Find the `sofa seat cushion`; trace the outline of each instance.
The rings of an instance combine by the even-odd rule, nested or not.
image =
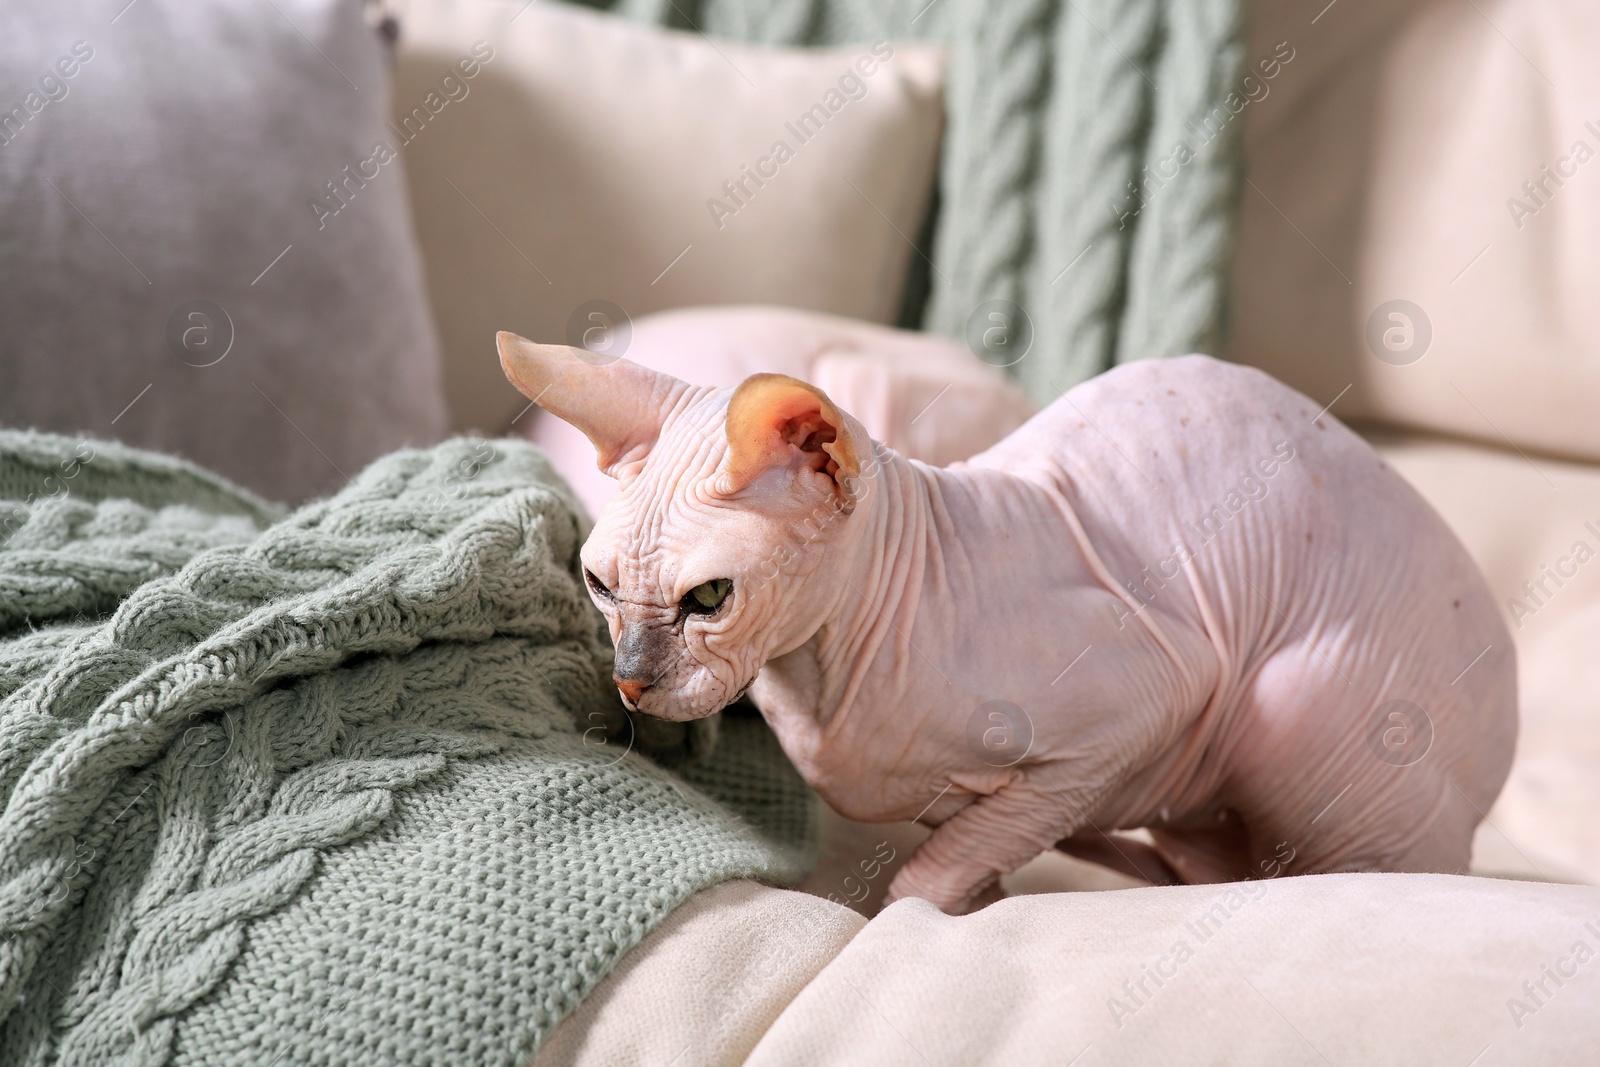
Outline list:
[[[1600,984],[1585,974],[1600,946],[1600,890],[1442,875],[1351,874],[1232,884],[1015,897],[963,918],[946,916],[922,900],[899,901],[875,918],[782,1014],[746,1062],[752,1067],[793,1063],[960,1064],[1073,1063],[1078,1067],[1133,1063],[1323,1064],[1329,1063],[1468,1063],[1493,1048],[1479,1063],[1581,1063],[1600,1031]],[[1529,996],[1521,983],[1542,978],[1543,967],[1560,968],[1566,983]]]
[[[534,1061],[536,1067],[661,1063],[676,1066],[742,1063],[772,1024],[815,976],[836,957],[867,922],[855,912],[809,895],[742,880],[727,882],[692,896],[649,934],[556,1030]]]
[[[1221,1063],[1238,1064],[1586,1063],[1600,1032],[1600,986],[1591,975],[1600,949],[1600,889],[1447,875],[1345,874],[1226,884],[1041,895],[1005,900],[970,916],[950,917],[921,900],[901,900],[866,923],[832,904],[746,882],[701,892],[643,941],[554,1034],[531,1067],[653,1062],[682,1067],[764,1067],[797,1063],[909,1065]]]

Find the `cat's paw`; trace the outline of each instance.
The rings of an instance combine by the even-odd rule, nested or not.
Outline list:
[[[928,900],[949,914],[965,914],[1002,897],[997,881],[1001,875],[1017,870],[1074,829],[1046,799],[1028,785],[1011,785],[980,798],[942,822],[914,852],[889,885],[889,901],[912,896]]]
[[[928,900],[947,914],[954,915],[970,914],[1005,898],[1006,894],[1001,886],[998,873],[981,885],[962,887],[951,880],[919,878],[913,869],[911,878],[906,877],[906,869],[902,869],[891,882],[883,904],[884,908],[900,899],[911,897]]]

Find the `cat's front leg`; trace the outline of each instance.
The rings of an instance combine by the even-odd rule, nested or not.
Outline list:
[[[936,827],[895,876],[888,889],[886,904],[908,896],[926,899],[948,914],[964,914],[999,899],[998,879],[1016,870],[1079,829],[1077,821],[1063,813],[1063,807],[1027,778],[1021,778],[990,794],[981,796]]]

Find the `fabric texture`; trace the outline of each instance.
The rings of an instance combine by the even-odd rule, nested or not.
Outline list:
[[[1600,889],[1438,875],[1345,874],[1214,885],[1071,892],[1008,899],[972,915],[951,918],[916,898],[896,903],[845,938],[834,906],[779,889],[733,882],[699,894],[652,934],[557,1031],[533,1067],[657,1063],[685,1067],[811,1064],[1071,1064],[1207,1063],[1269,1067],[1284,1065],[1460,1063],[1577,1065],[1591,1062],[1600,994],[1589,975],[1600,946]],[[772,954],[802,922],[817,927],[816,945],[788,967],[771,967]],[[662,989],[683,989],[683,1019],[663,1010]],[[728,928],[748,934],[736,944]]]
[[[1237,883],[1053,894],[1004,900],[970,916],[951,917],[918,898],[897,902],[873,919],[782,1013],[744,1063],[751,1067],[818,1062],[923,1067],[930,1063],[974,1065],[1195,1063],[1269,1067],[1338,1064],[1408,1065],[1421,1063],[1580,1064],[1591,1062],[1600,1026],[1600,986],[1589,975],[1600,946],[1600,889],[1441,875],[1340,874]]]
[[[66,0],[62,3],[9,5],[0,37],[0,288],[0,425],[104,437],[175,452],[275,500],[298,501],[339,488],[367,462],[398,446],[434,444],[446,431],[437,342],[409,213],[399,148],[386,130],[387,48],[364,20],[361,0],[300,0],[245,6],[221,0]]]
[[[412,202],[446,354],[445,383],[458,428],[500,433],[527,404],[506,382],[493,355],[496,330],[511,330],[538,342],[599,345],[623,355],[628,320],[667,308],[708,304],[782,304],[888,324],[898,313],[912,248],[934,184],[942,119],[943,54],[936,48],[896,43],[885,59],[866,43],[824,51],[759,48],[649,27],[561,4],[487,4],[477,0],[412,0],[396,6],[402,17],[392,114],[412,180]]]
[[[849,0],[617,0],[604,5],[635,18],[743,41],[787,45],[828,45],[884,39],[935,42],[950,50],[938,210],[929,244],[925,296],[900,323],[969,340],[991,326],[1008,332],[1016,345],[1031,333],[1031,349],[1010,368],[1038,404],[1114,364],[1135,359],[1218,351],[1235,200],[1239,127],[1234,101],[1241,101],[1242,28],[1238,0],[1100,0],[1063,4],[1040,0],[912,0],[867,4]]]
[[[1498,446],[1600,461],[1600,301],[1600,68],[1592,61],[1600,38],[1600,7],[1582,0],[1482,0],[1474,6],[1439,0],[1336,6],[1308,30],[1304,8],[1288,0],[1264,0],[1252,7],[1250,56],[1266,56],[1282,41],[1296,56],[1243,115],[1249,181],[1241,202],[1227,358],[1259,367],[1326,404],[1341,418],[1467,437]]]
[[[531,1067],[568,1067],[656,1063],[687,1067],[742,1063],[777,1017],[867,922],[847,909],[809,895],[740,880],[728,882],[694,895],[653,930],[572,1015],[558,1027]]]
[[[273,508],[187,466],[97,440],[86,458],[73,438],[0,431],[0,485],[13,494],[0,515],[0,584],[8,608],[0,632],[0,1061],[11,1063],[520,1063],[638,938],[694,891],[730,877],[796,880],[814,858],[815,802],[758,718],[730,713],[710,754],[705,732],[667,724],[631,729],[609,684],[610,650],[577,570],[586,521],[538,451],[521,442],[461,439],[380,459],[337,495],[273,523]],[[39,470],[71,474],[66,493],[15,496]],[[130,495],[73,494],[122,481]]]

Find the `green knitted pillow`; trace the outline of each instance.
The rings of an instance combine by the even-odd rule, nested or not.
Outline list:
[[[520,1063],[634,943],[692,892],[726,878],[797,879],[813,859],[815,802],[758,718],[730,715],[711,757],[674,754],[694,784],[641,756],[609,686],[610,650],[576,570],[585,521],[539,452],[522,442],[461,439],[380,459],[337,495],[275,522],[274,509],[189,466],[106,443],[0,430],[0,735],[0,1063],[257,1064]]]

